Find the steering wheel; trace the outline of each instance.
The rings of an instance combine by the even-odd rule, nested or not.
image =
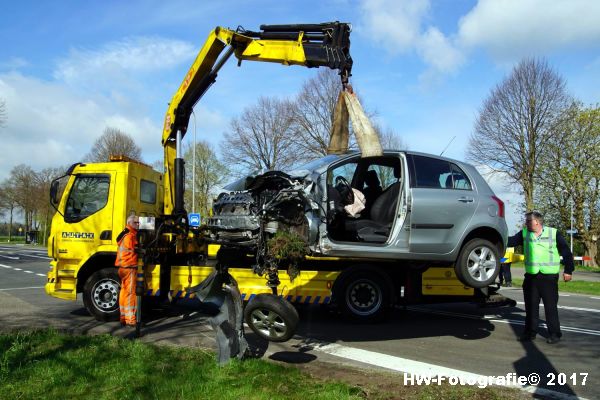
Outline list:
[[[335,187],[340,194],[343,205],[346,205],[354,203],[354,193],[350,184],[343,176],[337,176],[335,179]]]

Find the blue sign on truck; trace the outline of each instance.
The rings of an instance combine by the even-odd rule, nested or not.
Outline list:
[[[190,213],[188,217],[188,220],[189,226],[196,227],[200,226],[201,218],[200,214],[198,213]]]

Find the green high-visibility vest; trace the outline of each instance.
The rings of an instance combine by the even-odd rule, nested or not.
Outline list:
[[[538,239],[534,232],[529,232],[525,227],[523,230],[523,243],[525,259],[525,272],[532,274],[542,273],[543,274],[558,274],[560,270],[560,256],[557,249],[556,240],[557,229],[548,227],[544,227],[541,235]]]

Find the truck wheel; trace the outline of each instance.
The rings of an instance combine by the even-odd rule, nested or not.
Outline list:
[[[276,342],[284,342],[290,339],[294,334],[299,321],[299,316],[297,311],[287,300],[271,294],[258,294],[245,306],[244,317],[246,322],[253,332],[265,340]]]
[[[383,320],[386,316],[390,300],[390,288],[388,284],[382,276],[374,271],[358,270],[343,279],[339,287],[340,292],[340,296],[337,301],[342,313],[347,317],[358,322],[371,322]]]
[[[497,248],[490,241],[483,239],[473,239],[462,247],[455,265],[455,272],[458,279],[464,284],[470,287],[477,288],[483,288],[493,284],[500,270],[500,265]]]
[[[112,267],[102,269],[92,274],[87,280],[83,288],[83,301],[86,308],[98,321],[118,321],[120,316],[119,305],[120,280],[117,268]]]

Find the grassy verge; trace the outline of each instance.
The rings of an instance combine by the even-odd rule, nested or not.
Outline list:
[[[9,242],[9,237],[7,236],[0,236],[0,242],[4,243],[25,243],[25,238],[22,236],[13,236]]]
[[[223,367],[217,366],[213,353],[196,349],[157,346],[105,335],[95,336],[73,336],[61,334],[51,330],[5,334],[0,335],[0,398],[5,399],[89,399],[240,399],[383,399],[394,398],[429,399],[461,399],[465,398],[488,399],[517,399],[528,398],[522,393],[513,389],[439,386],[403,386],[401,377],[380,378],[370,373],[364,375],[364,383],[351,373],[331,374],[326,370],[313,371],[283,366],[257,359],[233,362]]]
[[[577,262],[575,266],[575,272],[580,271],[584,271],[600,273],[600,267],[596,266],[584,266]],[[511,264],[511,268],[524,268],[524,264],[521,260],[520,262],[516,262]]]
[[[595,295],[600,295],[600,283],[596,282],[584,281],[573,281],[565,282],[559,279],[558,287],[560,292],[564,292],[584,294]],[[512,283],[514,287],[522,287],[523,281],[522,279],[514,279],[513,277]]]

